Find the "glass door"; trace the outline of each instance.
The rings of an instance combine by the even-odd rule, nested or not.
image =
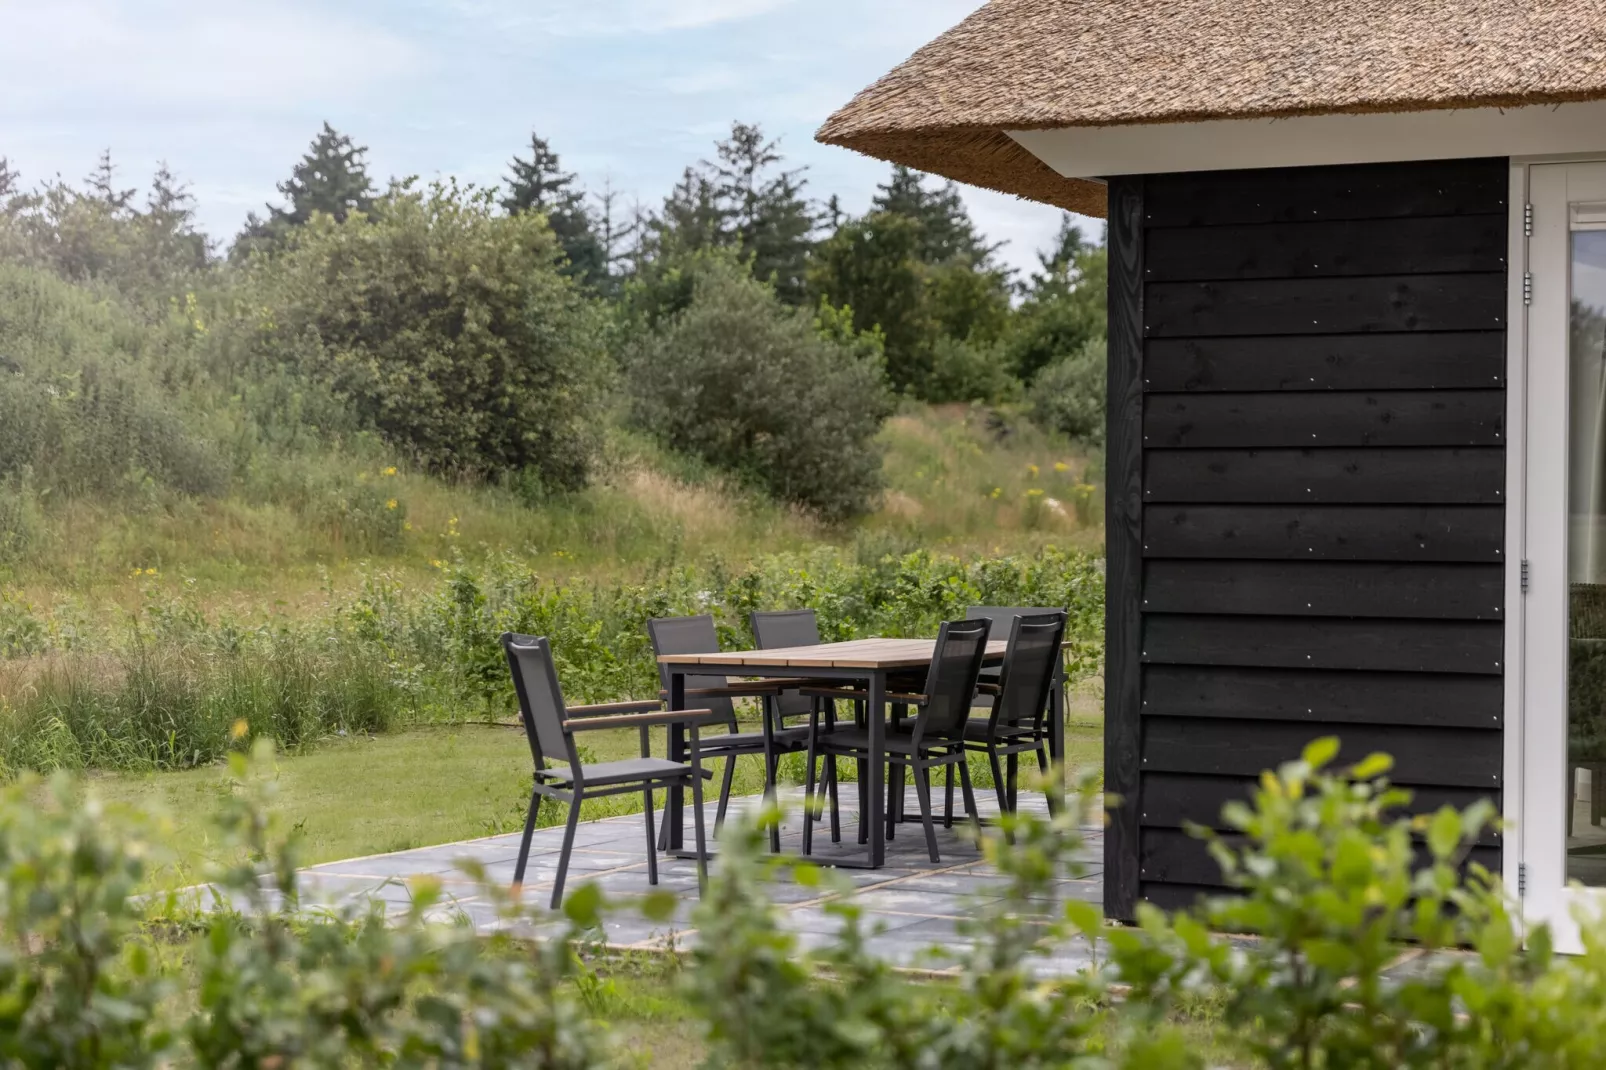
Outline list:
[[[1528,172],[1533,224],[1528,250],[1532,294],[1527,323],[1525,510],[1523,555],[1530,580],[1523,615],[1523,798],[1518,833],[1525,877],[1525,910],[1531,918],[1551,921],[1563,950],[1579,950],[1576,916],[1606,907],[1606,164],[1535,165]]]

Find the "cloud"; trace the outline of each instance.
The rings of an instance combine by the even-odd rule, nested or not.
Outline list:
[[[699,29],[755,18],[793,4],[797,0],[551,0],[540,5],[540,12],[529,12],[527,4],[496,0],[458,0],[456,7],[460,13],[498,24],[505,31],[524,30],[557,37],[600,37]]]
[[[0,38],[0,111],[31,111],[48,102],[73,102],[110,110],[136,104],[167,104],[204,110],[221,106],[288,107],[350,95],[416,70],[421,56],[408,42],[386,30],[323,11],[272,0],[247,7],[168,0],[134,9],[111,0],[56,0],[50,3],[0,2],[0,18],[7,30]]]

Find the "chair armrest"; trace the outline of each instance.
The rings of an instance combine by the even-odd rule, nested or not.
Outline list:
[[[625,700],[609,703],[574,706],[566,707],[565,715],[571,718],[577,716],[586,717],[602,714],[613,714],[636,713],[661,710],[662,703],[658,700]]]
[[[583,731],[664,725],[670,725],[683,722],[699,722],[713,715],[712,711],[705,709],[664,711],[607,716],[565,719],[564,730],[570,733]]]
[[[978,693],[994,696],[1001,694],[1001,688],[999,685],[990,683],[979,683],[977,686]]]
[[[817,688],[805,687],[799,690],[803,696],[845,700],[867,700],[868,691],[861,689]],[[928,698],[923,694],[892,692],[884,692],[885,701],[920,705],[924,705]]]

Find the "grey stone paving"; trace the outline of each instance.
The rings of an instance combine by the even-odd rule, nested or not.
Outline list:
[[[934,944],[954,948],[960,943],[955,924],[978,900],[997,888],[1000,879],[963,828],[938,829],[941,863],[931,863],[919,824],[902,824],[887,849],[887,866],[877,871],[838,869],[856,888],[872,951],[893,963],[941,968],[943,961],[927,956]],[[517,833],[324,864],[303,870],[304,894],[313,900],[336,904],[357,899],[379,900],[388,911],[406,911],[411,901],[410,878],[428,876],[442,883],[443,899],[435,914],[489,931],[505,923],[460,866],[463,859],[480,863],[492,881],[511,884],[520,839]],[[571,858],[566,893],[595,880],[612,899],[625,900],[648,892],[644,822],[639,814],[581,824]],[[693,862],[660,856],[660,888],[674,891],[681,902],[668,922],[654,922],[623,908],[605,922],[604,942],[617,949],[653,949],[690,946],[698,938],[691,917],[698,893]],[[820,888],[797,885],[783,869],[770,886],[783,925],[797,933],[805,949],[828,942],[839,921],[823,907],[829,895]],[[535,835],[525,881],[525,896],[543,906],[550,896],[563,829],[540,829]],[[1081,879],[1060,881],[1055,895],[1099,902],[1102,897],[1102,829],[1088,826],[1080,860],[1087,867]],[[827,825],[816,826],[815,854],[822,862],[835,854],[858,855],[857,818],[843,798],[843,844],[831,845]],[[1048,970],[1073,970],[1087,963],[1087,947],[1066,949],[1044,964]],[[782,852],[799,852],[801,821],[794,806],[782,831]],[[1022,792],[1021,806],[1042,808],[1043,798]],[[757,799],[732,800],[732,809],[757,803]],[[911,789],[906,812],[919,813]],[[985,793],[978,793],[984,816],[990,813]]]

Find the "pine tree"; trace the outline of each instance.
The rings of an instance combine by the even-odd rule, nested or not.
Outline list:
[[[576,175],[562,171],[559,155],[552,151],[547,141],[532,133],[529,160],[514,156],[509,165],[508,194],[500,203],[511,215],[533,210],[545,214],[569,261],[566,273],[593,286],[601,286],[608,274],[607,252],[596,232],[595,222],[586,204],[584,192],[576,186]]]
[[[805,301],[807,261],[818,223],[813,209],[802,194],[804,169],[784,170],[777,166],[783,161],[776,142],[767,140],[758,126],[735,122],[730,137],[716,144],[716,159],[688,168],[666,199],[662,211],[649,221],[645,253],[650,260],[666,260],[705,249],[734,248],[749,261],[753,276],[773,284],[779,296],[792,305]]]
[[[129,211],[137,189],[117,189],[115,178],[116,168],[112,161],[109,149],[104,149],[99,157],[96,168],[85,181],[89,196],[103,206],[111,215],[122,215]]]
[[[283,208],[269,205],[266,220],[251,212],[231,254],[237,257],[258,250],[270,250],[281,244],[292,229],[306,223],[315,212],[322,212],[342,222],[353,212],[367,213],[372,210],[375,190],[366,165],[367,146],[357,146],[349,136],[340,134],[326,121],[304,156],[295,166],[289,179],[276,185],[289,204]]]
[[[956,185],[951,180],[935,190],[927,188],[922,174],[901,165],[894,165],[888,181],[878,187],[872,202],[872,211],[889,213],[914,220],[921,229],[920,256],[925,263],[936,264],[959,258],[978,269],[990,269],[992,256],[1000,246],[986,244],[978,234]]]
[[[208,239],[195,228],[194,198],[187,185],[180,181],[163,160],[152,179],[145,212],[139,217],[149,247],[148,255],[153,265],[158,265],[161,271],[175,274],[198,271],[205,269],[210,253]]]
[[[597,203],[593,213],[594,229],[603,254],[605,293],[611,295],[616,292],[619,278],[631,273],[643,226],[642,212],[638,204],[627,214],[619,204],[620,194],[613,188],[611,180],[605,178],[602,190],[591,194]]]
[[[11,165],[8,157],[0,156],[0,199],[7,199],[17,195],[20,191],[21,176]]]
[[[772,282],[779,297],[796,305],[804,300],[807,259],[818,220],[801,192],[807,181],[801,178],[804,168],[771,172],[782,160],[777,141],[767,140],[758,126],[735,122],[729,138],[717,144],[717,163],[705,163],[724,215],[729,235],[751,261],[754,277]]]

